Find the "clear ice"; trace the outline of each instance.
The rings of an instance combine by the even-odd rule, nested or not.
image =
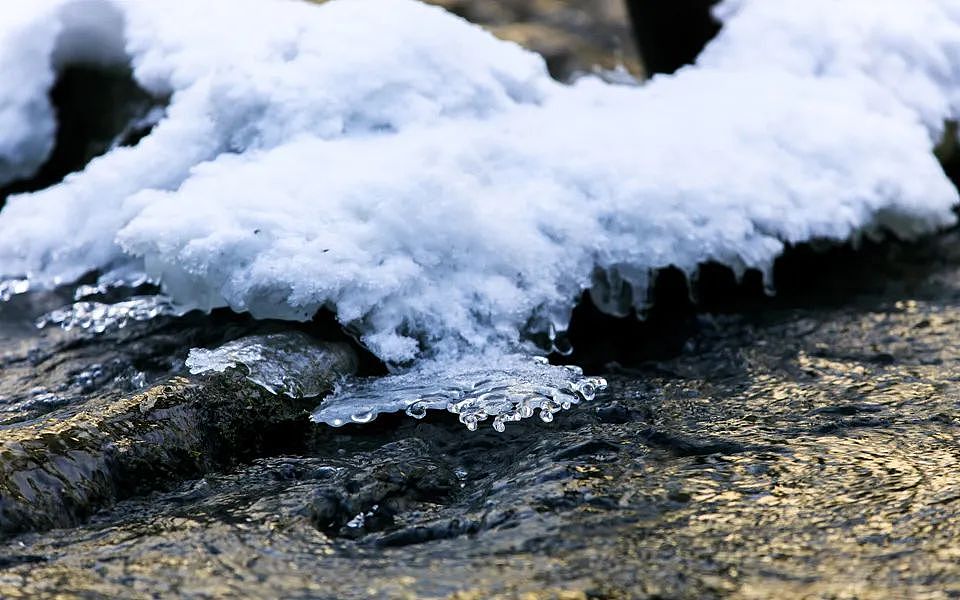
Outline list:
[[[465,358],[429,361],[402,372],[383,377],[346,377],[337,382],[336,389],[313,412],[312,421],[337,427],[350,423],[363,424],[371,422],[381,413],[403,412],[414,418],[423,419],[429,410],[445,410],[457,414],[461,423],[474,432],[482,421],[491,419],[494,430],[504,432],[507,423],[538,415],[545,422],[551,422],[556,413],[582,401],[589,401],[606,388],[607,382],[602,377],[586,377],[578,366],[551,366],[544,358],[518,354],[492,353]],[[316,397],[328,390],[331,382],[328,349],[299,331],[240,338],[215,349],[192,349],[186,363],[192,374],[240,369],[248,379],[272,393],[301,398]]]
[[[446,410],[458,415],[459,420],[471,431],[476,430],[481,422],[492,419],[492,428],[503,433],[507,423],[530,417],[537,413],[544,422],[552,422],[556,413],[582,401],[589,401],[606,388],[607,383],[602,377],[585,377],[580,367],[551,365],[543,358],[517,354],[509,355],[490,354],[455,360],[430,361],[407,371],[384,377],[354,378],[348,380],[314,411],[312,420],[337,427],[350,423],[368,423],[382,413],[403,412],[414,418],[423,418],[429,410]]]
[[[148,296],[134,296],[127,300],[111,304],[92,301],[81,301],[50,312],[37,319],[36,326],[42,328],[52,325],[57,325],[66,330],[79,328],[99,333],[115,328],[122,328],[132,321],[146,321],[161,316],[182,316],[187,311],[173,302],[170,298],[160,295],[150,295]]]
[[[316,397],[329,389],[331,381],[330,364],[330,353],[328,347],[321,345],[305,334],[293,331],[273,334],[251,336],[232,341],[214,350],[193,348],[185,363],[193,375],[209,372],[223,372],[230,368],[240,369],[250,380],[273,394],[282,394],[295,398],[305,398]]]

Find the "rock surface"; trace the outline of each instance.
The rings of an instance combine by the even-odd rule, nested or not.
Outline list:
[[[78,524],[96,510],[121,498],[234,464],[247,457],[268,451],[281,432],[303,435],[305,411],[312,407],[312,401],[270,394],[235,370],[201,376],[171,376],[135,394],[122,393],[131,382],[122,376],[109,377],[124,361],[132,363],[143,350],[128,338],[132,337],[155,351],[170,339],[161,326],[147,325],[125,339],[115,358],[106,347],[118,340],[74,334],[71,344],[49,345],[48,336],[35,334],[19,348],[22,353],[8,352],[4,358],[7,367],[0,379],[6,423],[0,429],[0,535]],[[318,346],[318,372],[317,388],[331,390],[339,378],[355,371],[357,360],[350,346],[335,343]],[[110,359],[109,366],[85,364],[92,348],[97,359]],[[41,374],[24,376],[20,364],[32,365]],[[192,333],[190,325],[177,327],[179,338]],[[298,343],[310,343],[305,336],[286,334]],[[27,394],[22,391],[24,378],[34,385]],[[79,387],[76,398],[70,398],[71,387]]]

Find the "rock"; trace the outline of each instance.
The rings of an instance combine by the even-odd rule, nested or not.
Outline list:
[[[526,0],[428,0],[491,30],[497,36],[520,44],[543,55],[553,75],[563,81],[579,73],[589,73],[598,69],[607,71],[621,68],[634,77],[641,78],[644,74],[644,69],[638,57],[625,4],[622,0],[540,0],[533,2]]]
[[[35,419],[3,427],[0,443],[0,533],[8,534],[31,530],[74,525],[118,499],[163,488],[167,484],[230,466],[274,448],[284,436],[302,437],[308,426],[308,412],[316,401],[276,396],[253,384],[235,369],[217,375],[198,377],[175,376],[140,393],[118,398],[94,398]],[[329,359],[326,383],[329,389],[343,375],[354,371],[357,360],[351,347],[333,342],[324,346]]]

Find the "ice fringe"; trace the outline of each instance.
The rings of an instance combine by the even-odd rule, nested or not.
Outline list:
[[[603,377],[584,377],[582,370],[575,366],[552,366],[545,359],[524,355],[505,355],[497,353],[462,358],[452,362],[428,362],[421,366],[393,376],[352,380],[321,404],[311,416],[314,421],[340,426],[349,423],[367,423],[382,413],[402,411],[414,418],[423,418],[429,410],[446,410],[457,415],[460,422],[472,431],[489,418],[494,429],[503,433],[507,424],[533,416],[536,409],[541,420],[550,423],[556,413],[582,401],[590,401],[608,386]]]
[[[141,87],[172,99],[166,115],[138,146],[112,150],[51,189],[12,197],[0,214],[0,276],[15,281],[5,291],[67,283],[92,270],[139,269],[161,284],[180,306],[205,309],[224,305],[262,317],[305,319],[327,306],[385,361],[467,354],[486,347],[515,351],[529,332],[565,329],[573,304],[585,289],[602,309],[619,315],[644,304],[650,271],[672,264],[691,274],[704,260],[767,271],[785,244],[817,239],[841,241],[884,230],[910,237],[953,223],[957,195],[930,152],[946,120],[956,118],[960,104],[960,5],[956,0],[728,0],[717,8],[726,25],[696,66],[638,87],[615,87],[590,78],[568,87],[550,80],[540,58],[442,11],[410,0],[335,0],[324,5],[268,0],[202,0],[191,2],[96,0],[40,0],[0,4],[0,182],[29,176],[50,152],[56,122],[46,96],[58,69],[73,62],[130,63]]]
[[[339,427],[349,423],[367,424],[382,413],[401,412],[418,419],[426,416],[428,410],[447,410],[458,415],[460,422],[473,432],[481,422],[491,418],[493,429],[503,433],[507,423],[533,416],[536,410],[543,422],[551,422],[556,413],[584,400],[591,400],[608,386],[602,377],[584,377],[582,370],[574,366],[551,366],[542,358],[523,355],[507,355],[496,353],[462,358],[452,362],[429,362],[407,372],[386,377],[344,379],[333,395],[325,399],[313,413],[312,420]],[[192,373],[221,372],[231,368],[240,369],[250,380],[271,392],[297,398],[315,397],[330,388],[329,349],[318,344],[302,333],[288,332],[237,339],[213,350],[193,349],[185,363]]]

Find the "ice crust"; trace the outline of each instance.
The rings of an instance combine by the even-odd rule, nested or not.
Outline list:
[[[590,77],[565,86],[550,79],[541,58],[440,10],[411,0],[334,0],[320,6],[281,0],[122,1],[118,0],[43,0],[0,4],[0,183],[32,173],[51,150],[55,124],[46,96],[57,69],[72,62],[130,62],[138,82],[151,93],[172,98],[166,114],[137,147],[115,148],[57,186],[10,198],[0,214],[0,277],[17,282],[8,288],[59,286],[89,272],[144,272],[183,308],[229,307],[261,317],[303,320],[327,306],[382,359],[397,363],[427,356],[461,355],[485,347],[516,349],[527,333],[564,330],[581,291],[589,290],[599,307],[617,315],[643,306],[652,270],[672,265],[690,274],[705,260],[767,272],[786,244],[818,239],[844,241],[888,230],[909,238],[953,223],[957,193],[930,152],[946,122],[960,112],[960,3],[956,0],[727,0],[716,9],[726,26],[694,67],[635,86],[615,86]]]
[[[231,368],[241,369],[247,378],[273,394],[283,394],[293,398],[313,398],[329,390],[332,378],[329,349],[321,345],[305,334],[298,332],[285,332],[241,338],[230,342],[218,348],[210,350],[199,348],[192,349],[185,363],[193,375],[211,372],[221,373]]]
[[[502,433],[508,423],[532,417],[536,411],[542,421],[550,423],[556,413],[582,401],[589,401],[607,388],[607,381],[601,377],[585,377],[579,367],[549,365],[545,359],[523,355],[512,355],[495,352],[460,358],[454,361],[428,361],[414,368],[386,377],[352,378],[325,400],[312,413],[312,420],[337,427],[352,423],[364,424],[373,420],[381,413],[402,412],[419,419],[426,416],[428,410],[446,410],[457,415],[460,422],[473,432],[481,422],[491,419],[491,427]]]
[[[481,422],[491,419],[492,427],[502,433],[508,423],[531,417],[537,412],[544,422],[552,421],[556,413],[584,400],[591,400],[608,385],[601,377],[584,377],[582,370],[574,366],[552,366],[544,359],[527,355],[510,355],[495,351],[450,361],[427,361],[415,368],[385,377],[347,377],[345,373],[335,384],[336,389],[313,411],[312,420],[334,426],[369,423],[382,413],[403,412],[415,418],[424,418],[429,410],[446,410],[455,414],[468,429],[476,430]],[[214,349],[194,348],[185,362],[192,374],[221,373],[229,369],[239,369],[248,379],[274,394],[282,394],[295,398],[313,398],[329,390],[332,376],[328,349],[301,332],[287,332],[239,338]]]

